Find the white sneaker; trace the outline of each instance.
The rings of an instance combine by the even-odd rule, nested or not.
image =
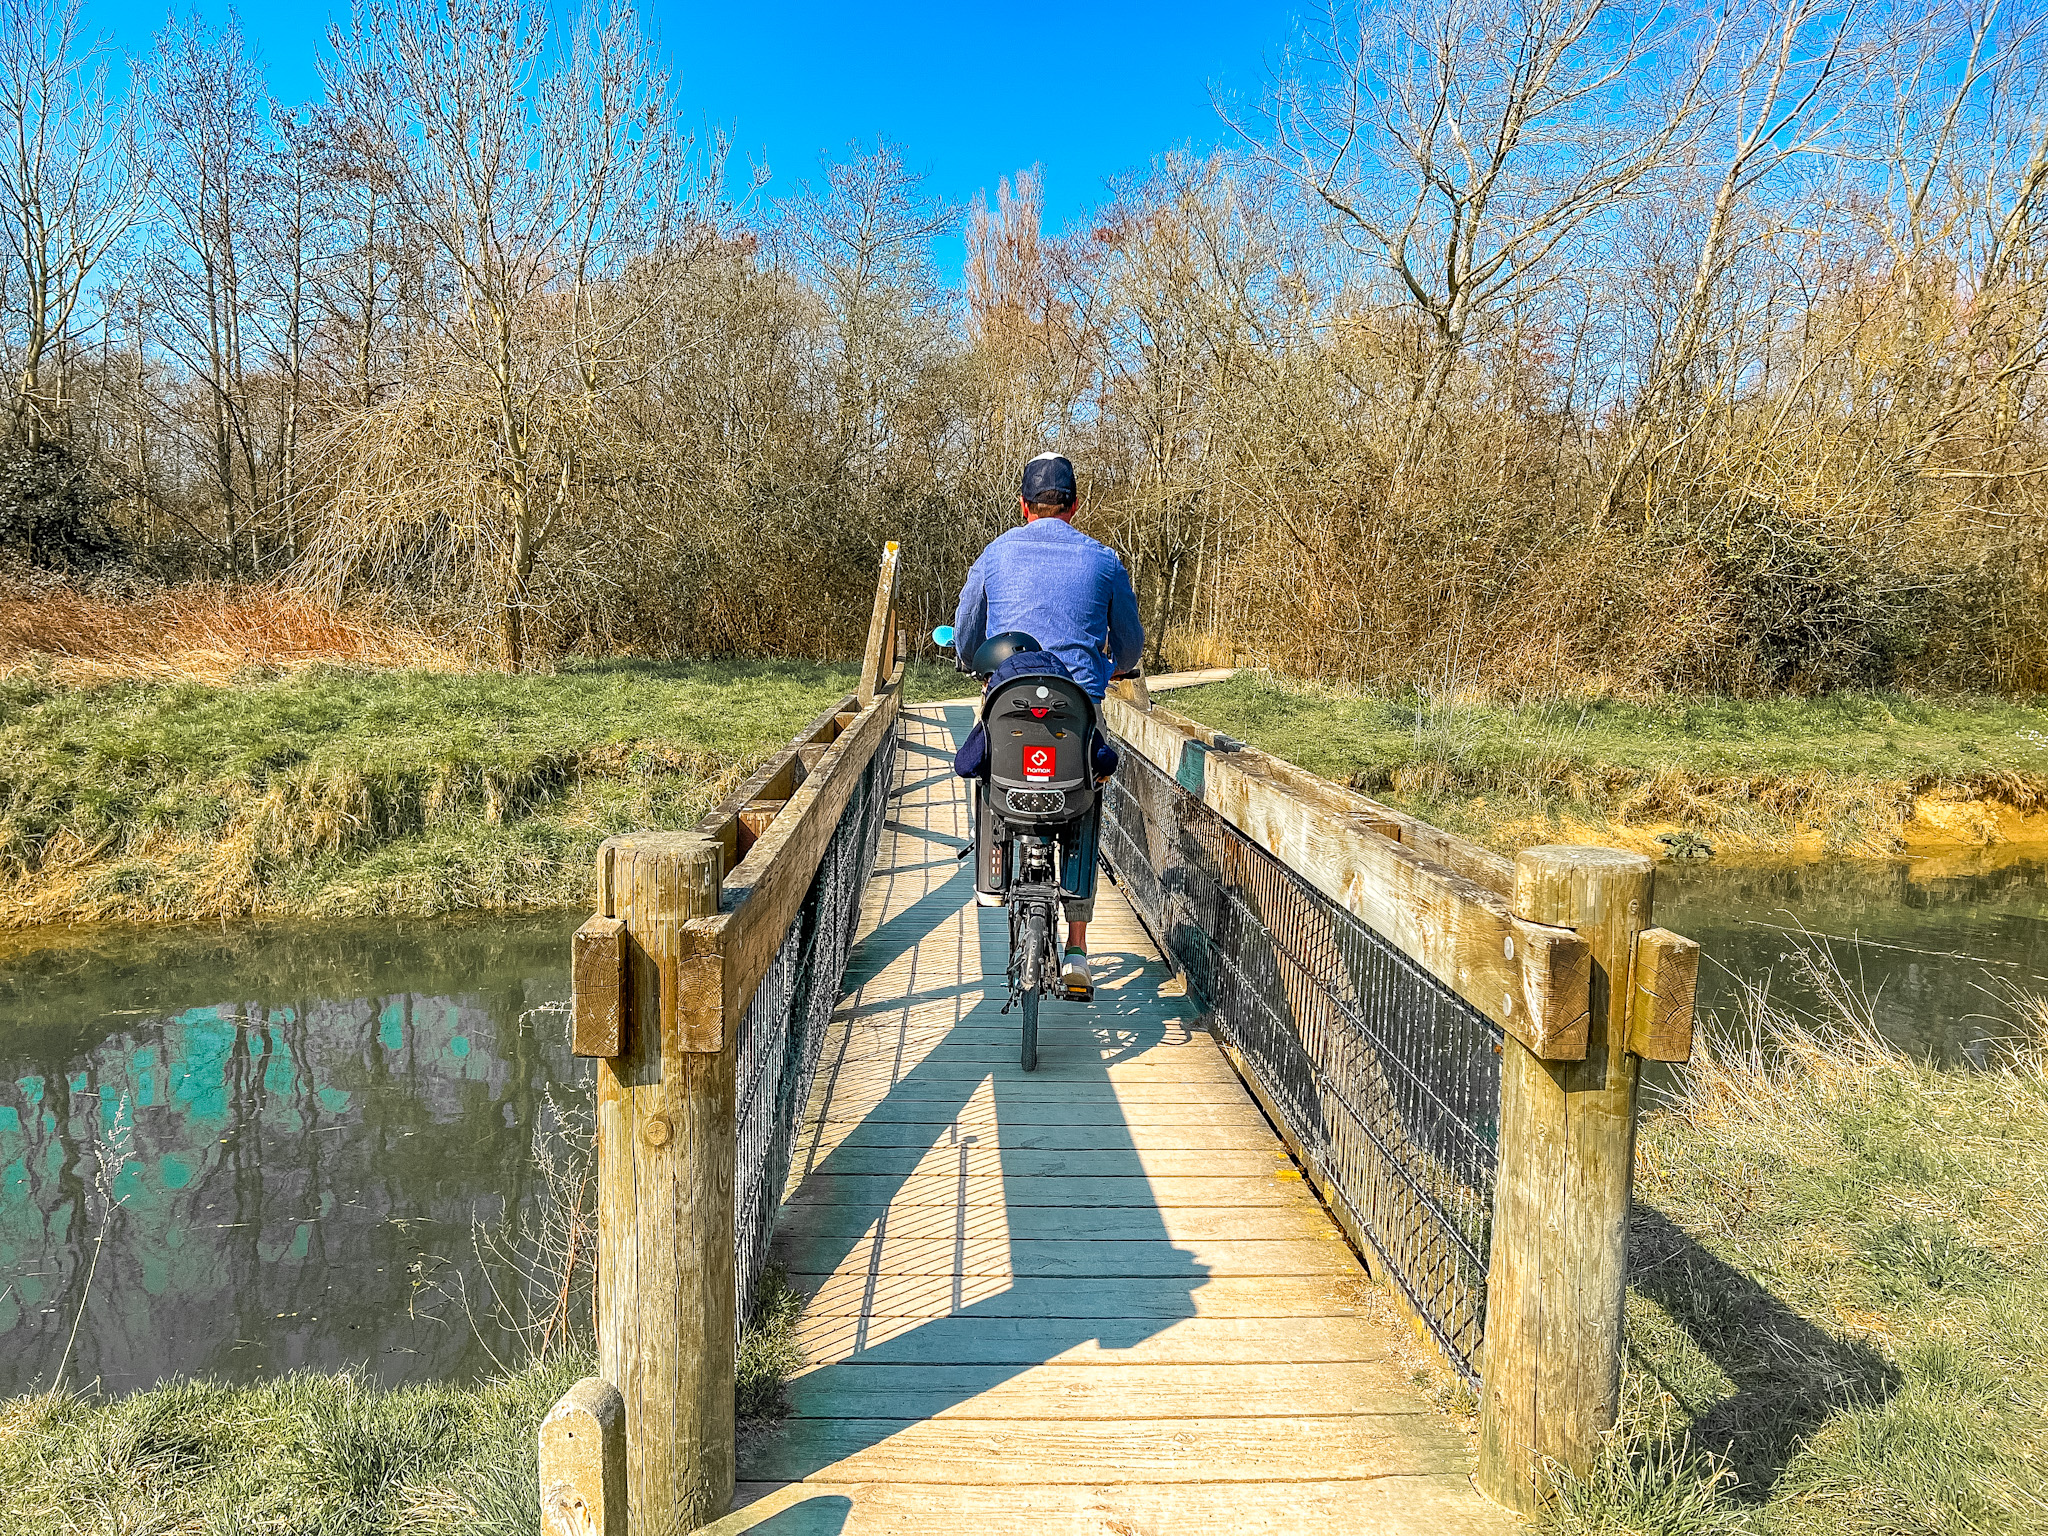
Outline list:
[[[1070,999],[1085,1001],[1092,1000],[1093,984],[1087,955],[1084,951],[1068,948],[1065,953],[1061,973],[1062,992]]]

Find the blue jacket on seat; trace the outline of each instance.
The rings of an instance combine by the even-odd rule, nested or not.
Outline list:
[[[992,673],[984,691],[984,698],[998,686],[1020,677],[1049,676],[1076,681],[1053,653],[1045,650],[1014,654]],[[962,778],[985,779],[988,772],[988,739],[983,723],[977,721],[969,736],[956,753],[954,764],[956,774]],[[1100,730],[1093,732],[1090,755],[1098,782],[1112,775],[1120,759],[1116,750]]]

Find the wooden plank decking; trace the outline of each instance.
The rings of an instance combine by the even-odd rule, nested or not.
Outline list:
[[[1191,1015],[1168,968],[1105,876],[1090,937],[1100,988],[1094,1005],[1046,1004],[1037,1073],[1019,1071],[1017,1020],[1001,1015],[1007,941],[1002,912],[974,906],[969,867],[955,859],[968,834],[967,803],[949,757],[972,720],[966,705],[904,710],[898,808],[884,841],[776,1236],[777,1256],[809,1300],[800,1325],[808,1366],[791,1387],[792,1415],[777,1429],[741,1438],[736,1511],[710,1529],[815,1536],[874,1531],[989,1533],[1458,1533],[1507,1531],[1516,1524],[1470,1489],[1470,1440],[1412,1386],[1401,1354],[1413,1352],[1224,1058]]]

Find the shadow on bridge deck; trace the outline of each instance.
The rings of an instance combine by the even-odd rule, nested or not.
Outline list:
[[[1280,1533],[1505,1530],[1514,1524],[1469,1490],[1469,1441],[1409,1385],[1404,1341],[1369,1297],[1364,1276],[1113,886],[1104,880],[1091,937],[1099,979],[1094,1005],[1047,1004],[1036,1074],[1019,1070],[1017,1019],[1002,1014],[1007,933],[1002,912],[974,906],[970,871],[954,857],[967,836],[967,801],[944,761],[972,721],[967,708],[906,710],[898,808],[869,889],[865,929],[825,1053],[776,1237],[776,1255],[808,1299],[800,1329],[808,1366],[792,1385],[790,1418],[741,1439],[738,1508],[712,1530],[797,1533],[885,1530]]]

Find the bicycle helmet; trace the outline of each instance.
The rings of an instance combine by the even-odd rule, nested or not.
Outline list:
[[[1042,651],[1043,647],[1035,638],[1021,631],[1009,631],[987,637],[977,650],[970,665],[970,670],[978,676],[987,677],[1005,662],[1019,653]]]

